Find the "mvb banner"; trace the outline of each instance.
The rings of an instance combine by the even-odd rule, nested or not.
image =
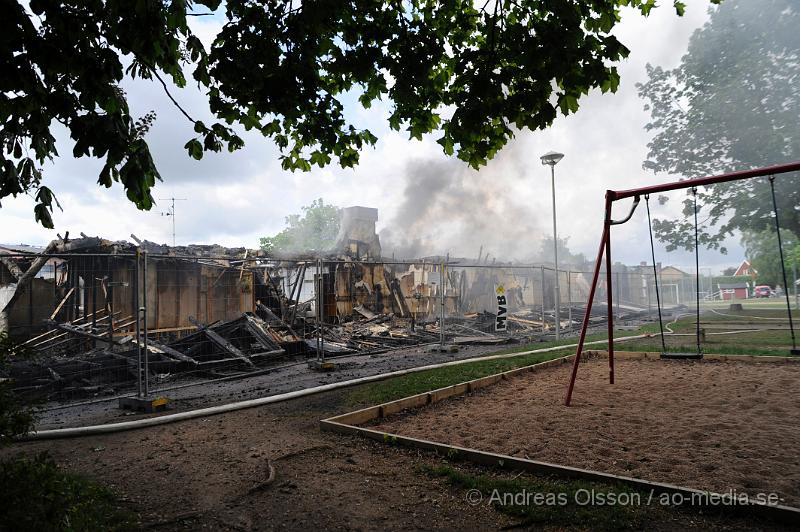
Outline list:
[[[505,293],[504,285],[497,285],[495,289],[497,304],[497,310],[495,326],[495,331],[507,331],[507,303]]]

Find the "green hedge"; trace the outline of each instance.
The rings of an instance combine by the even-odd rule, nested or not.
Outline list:
[[[115,495],[109,490],[81,476],[61,470],[49,456],[42,454],[32,458],[18,458],[0,462],[0,531],[109,531],[130,530],[134,528],[132,514],[118,507]]]

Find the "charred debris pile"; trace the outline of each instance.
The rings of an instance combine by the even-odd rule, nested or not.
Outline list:
[[[393,349],[440,342],[490,344],[533,340],[550,331],[553,322],[550,286],[531,269],[513,270],[471,261],[434,257],[405,262],[382,261],[374,225],[378,211],[357,207],[346,210],[336,248],[324,257],[267,257],[261,251],[215,246],[170,247],[146,242],[115,242],[96,237],[60,238],[43,249],[0,247],[0,328],[21,341],[31,356],[14,358],[6,372],[20,392],[51,398],[111,393],[132,387],[141,361],[145,357],[150,375],[157,381],[225,376],[250,372],[293,357],[314,357],[321,348],[326,356],[381,352]],[[504,285],[508,310],[507,331],[495,331],[496,286]],[[572,291],[581,290],[581,283],[574,283]]]
[[[440,341],[443,312],[446,342],[491,344],[532,339],[544,332],[541,317],[525,307],[519,279],[502,279],[499,270],[454,270],[433,259],[411,263],[386,263],[355,260],[344,254],[323,259],[299,258],[288,260],[265,257],[252,250],[197,246],[174,249],[143,242],[140,246],[94,238],[56,241],[44,250],[17,252],[4,250],[0,266],[7,295],[2,309],[5,326],[32,356],[15,358],[4,376],[12,378],[20,393],[55,398],[114,393],[132,387],[146,349],[149,375],[157,381],[217,377],[256,370],[292,357],[314,356],[320,347],[327,356],[377,352]],[[491,298],[497,282],[507,283],[512,312],[507,332],[497,334]]]

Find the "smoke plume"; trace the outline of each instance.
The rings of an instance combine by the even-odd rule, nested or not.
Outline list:
[[[487,253],[501,261],[525,261],[534,260],[540,248],[540,242],[546,217],[524,202],[520,195],[526,186],[533,186],[527,162],[523,163],[511,150],[505,150],[488,166],[477,172],[456,159],[439,160],[419,159],[409,162],[407,166],[403,200],[394,217],[380,234],[384,255],[399,258],[413,258],[449,254],[454,257],[476,258],[482,246],[484,257]]]

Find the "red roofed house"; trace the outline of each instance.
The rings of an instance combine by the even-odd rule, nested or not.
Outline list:
[[[745,259],[738,268],[734,274],[734,276],[748,276],[755,280],[758,274],[757,270],[753,268],[749,261]]]

